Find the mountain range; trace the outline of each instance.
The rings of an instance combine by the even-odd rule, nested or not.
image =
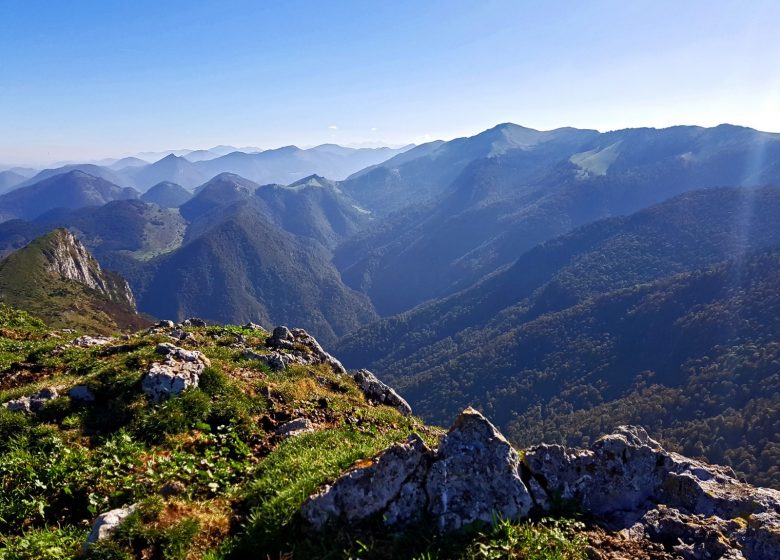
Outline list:
[[[568,128],[540,131],[505,123],[468,138],[427,143],[398,152],[322,146],[306,150],[291,147],[254,153],[170,155],[150,165],[126,160],[126,167],[68,167],[63,173],[47,172],[0,197],[0,253],[7,255],[54,228],[69,228],[104,266],[127,278],[143,313],[179,320],[194,315],[214,321],[301,325],[333,348],[349,367],[369,367],[394,384],[426,420],[443,423],[469,403],[489,413],[514,440],[524,445],[553,440],[578,445],[614,428],[613,418],[652,426],[668,447],[730,465],[743,475],[766,484],[780,484],[771,467],[775,439],[757,426],[757,398],[771,411],[777,402],[771,366],[778,334],[770,285],[777,279],[780,206],[780,135],[730,125],[599,131]]]
[[[206,151],[189,152],[185,150],[166,154],[145,154],[152,157],[161,156],[151,162],[135,157],[107,161],[102,164],[88,163],[72,163],[40,171],[26,178],[13,170],[4,171],[0,176],[0,193],[4,190],[19,186],[29,186],[53,176],[76,170],[101,178],[123,187],[130,187],[142,192],[161,182],[172,182],[191,190],[221,173],[235,173],[260,184],[273,183],[287,184],[313,174],[323,175],[333,179],[340,180],[368,166],[378,164],[410,148],[348,148],[331,144],[326,144],[306,149],[290,146],[262,151],[242,151],[225,146]]]

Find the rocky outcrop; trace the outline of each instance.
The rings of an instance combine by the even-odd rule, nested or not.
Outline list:
[[[572,502],[613,528],[628,528],[630,533],[673,545],[676,552],[686,559],[733,557],[738,553],[751,560],[767,560],[780,557],[780,492],[751,486],[738,480],[731,469],[707,464],[665,450],[640,427],[622,426],[613,434],[600,438],[590,450],[568,449],[555,445],[542,445],[526,451],[524,463],[529,476],[537,480],[547,493]]]
[[[99,346],[104,346],[112,343],[114,339],[110,337],[95,337],[84,335],[72,340],[69,345],[73,347],[84,348],[89,348]]]
[[[302,508],[302,517],[314,527],[321,529],[329,523],[342,519],[349,523],[355,523],[381,514],[386,525],[401,525],[420,518],[431,518],[440,532],[447,532],[476,521],[490,522],[496,515],[509,519],[521,519],[527,516],[533,504],[530,495],[519,474],[518,454],[489,421],[474,409],[467,409],[459,417],[436,451],[429,450],[418,436],[412,435],[407,442],[392,446],[378,456],[367,466],[350,471],[307,501]]]
[[[624,426],[598,440],[590,449],[570,449],[555,445],[542,445],[526,450],[522,461],[502,435],[478,412],[469,408],[461,414],[435,450],[428,449],[419,437],[413,435],[407,442],[389,447],[368,463],[350,471],[305,501],[300,515],[312,527],[319,530],[334,522],[359,523],[379,516],[389,527],[418,519],[432,523],[441,532],[453,531],[473,522],[489,522],[496,517],[521,521],[534,511],[542,514],[553,511],[556,504],[565,504],[589,515],[596,523],[638,543],[656,543],[672,557],[688,560],[723,559],[771,560],[780,558],[780,491],[754,487],[738,480],[730,469],[706,464],[665,450],[641,428]]]
[[[9,401],[2,405],[10,411],[30,413],[38,413],[43,409],[47,402],[60,397],[57,389],[53,387],[49,387],[43,389],[32,395],[20,397]]]
[[[266,345],[270,348],[277,350],[280,354],[294,357],[298,362],[311,365],[322,364],[330,365],[337,374],[347,374],[346,370],[338,360],[324,350],[314,337],[309,334],[303,329],[296,328],[289,329],[283,325],[274,329],[271,336],[267,338]]]
[[[179,395],[189,388],[193,388],[198,386],[201,373],[211,363],[201,352],[188,350],[181,348],[169,343],[161,343],[156,347],[156,352],[166,357],[164,363],[153,362],[142,381],[142,389],[155,403],[167,397]]]
[[[105,295],[110,300],[128,305],[135,309],[135,300],[128,283],[120,277],[114,274],[104,272],[97,261],[80,241],[70,231],[63,229],[57,229],[49,234],[49,242],[42,250],[46,270],[63,278],[77,282]]]
[[[353,374],[354,379],[369,401],[389,406],[395,408],[405,415],[412,415],[412,410],[408,403],[393,389],[381,381],[370,371],[366,369],[360,369]]]
[[[84,545],[85,549],[89,548],[92,544],[111,537],[116,531],[125,519],[135,511],[137,505],[132,505],[125,508],[114,509],[99,515],[95,521]]]

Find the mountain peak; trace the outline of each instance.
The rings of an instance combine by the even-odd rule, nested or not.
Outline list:
[[[96,260],[78,238],[65,228],[58,228],[40,238],[28,247],[34,247],[38,249],[44,260],[44,266],[47,271],[58,276],[63,279],[74,281],[98,292],[110,299],[120,301],[129,305],[135,307],[134,297],[126,281],[117,286],[116,279],[107,277]]]
[[[136,312],[135,299],[126,280],[116,274],[104,271],[89,251],[75,235],[66,229],[58,228],[38,238],[0,262],[0,299],[5,303],[29,310],[40,317],[55,324],[89,329],[95,332],[108,332],[122,328],[137,328],[147,323]]]

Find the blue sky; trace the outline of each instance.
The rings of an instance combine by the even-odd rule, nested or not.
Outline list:
[[[731,123],[780,132],[780,1],[664,1],[410,1],[218,1],[0,0],[0,163],[29,163],[114,156],[138,151],[207,147],[217,144],[269,147],[285,145],[404,143],[469,135],[506,120],[541,129],[569,126],[606,130],[625,127]]]

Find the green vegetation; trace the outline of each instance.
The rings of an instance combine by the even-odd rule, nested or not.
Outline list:
[[[669,449],[731,467],[754,484],[780,487],[778,461],[778,366],[780,257],[779,247],[780,188],[745,190],[723,188],[692,192],[632,215],[597,222],[542,245],[523,255],[512,267],[463,292],[376,323],[343,339],[335,350],[346,365],[379,371],[427,421],[444,422],[467,403],[482,409],[521,448],[543,442],[582,446],[626,423],[642,425]],[[734,218],[741,213],[750,217],[749,224]]]
[[[0,349],[4,367],[0,374],[0,395],[2,402],[52,386],[61,393],[35,415],[0,408],[0,560],[60,559],[82,557],[91,560],[166,559],[235,559],[257,555],[278,558],[493,558],[503,550],[506,557],[573,560],[581,558],[585,538],[576,525],[554,522],[514,525],[498,521],[493,528],[475,527],[457,536],[435,537],[425,526],[392,535],[378,527],[345,528],[333,539],[304,532],[297,515],[301,503],[321,485],[330,482],[355,463],[416,431],[433,445],[441,432],[386,407],[369,405],[353,381],[324,366],[293,367],[277,372],[243,357],[244,345],[264,352],[266,332],[238,327],[187,328],[190,337],[180,345],[202,351],[212,363],[201,375],[199,386],[155,405],[149,402],[140,389],[143,373],[158,357],[154,347],[169,338],[162,333],[141,332],[104,347],[83,348],[66,346],[75,333],[52,333],[36,318],[0,305]],[[111,539],[99,542],[82,555],[82,545],[97,514],[131,504],[138,505]],[[316,431],[284,440],[274,435],[274,427],[295,416],[306,416],[316,424]],[[94,402],[79,402],[67,396],[69,388],[83,384],[96,396]]]

